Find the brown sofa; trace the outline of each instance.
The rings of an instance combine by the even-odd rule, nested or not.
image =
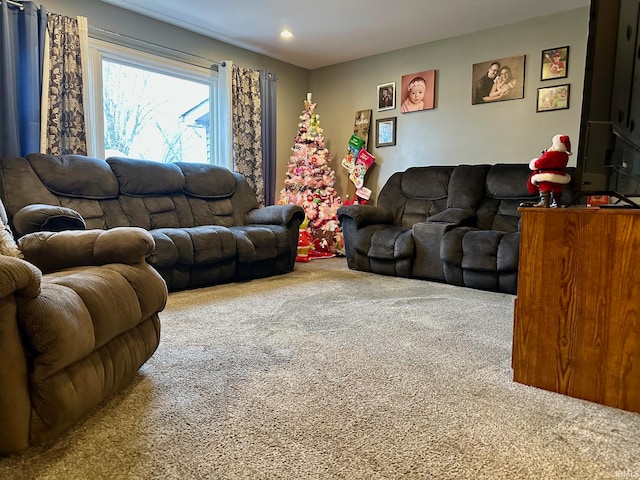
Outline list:
[[[167,298],[167,289],[162,277],[144,261],[154,247],[153,237],[144,229],[124,227],[116,229],[33,233],[24,236],[17,241],[24,258],[0,254],[0,455],[21,451],[54,438],[80,418],[133,379],[140,367],[156,350],[160,337],[159,311],[164,308]],[[6,225],[7,218],[0,202],[0,217]]]
[[[304,210],[296,205],[272,205],[260,208],[254,193],[244,177],[237,173],[214,165],[190,163],[170,163],[114,157],[105,160],[76,155],[53,156],[35,153],[24,157],[0,159],[0,198],[5,204],[10,224],[17,236],[40,230],[91,229],[108,229],[125,226],[140,227],[150,232],[156,244],[147,261],[162,275],[170,291],[281,274],[293,270],[297,251],[298,229],[304,218]]]

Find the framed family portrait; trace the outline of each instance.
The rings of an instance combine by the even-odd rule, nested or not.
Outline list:
[[[429,70],[412,74],[402,76],[401,89],[401,112],[406,113],[424,110],[433,109],[435,105],[435,70]]]
[[[395,102],[396,86],[395,82],[392,82],[383,84],[377,86],[378,104],[377,110],[380,111],[390,110],[395,108]]]
[[[569,109],[569,96],[570,84],[563,84],[550,87],[541,87],[537,89],[537,103],[536,112],[542,112],[566,109]]]
[[[544,50],[542,50],[541,69],[541,81],[568,77],[569,46],[565,46]]]
[[[388,118],[376,119],[376,147],[391,146],[396,144],[396,123],[397,117],[392,117]]]
[[[472,84],[471,89],[472,101],[472,105],[480,104],[493,103],[499,101],[518,99],[524,98],[525,55],[516,56],[493,59],[472,65]]]

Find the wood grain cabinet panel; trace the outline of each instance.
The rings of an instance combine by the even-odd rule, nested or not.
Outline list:
[[[622,409],[640,412],[640,210],[611,208],[604,209],[580,208],[546,209],[540,208],[522,208],[522,216],[517,298],[515,303],[512,360],[515,381],[552,391]]]

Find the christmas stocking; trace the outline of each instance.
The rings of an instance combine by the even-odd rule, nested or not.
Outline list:
[[[350,138],[348,147],[347,152],[341,163],[344,168],[351,174],[355,167],[356,163],[356,159],[360,151],[364,145],[364,140],[363,140],[354,134]]]
[[[375,157],[374,157],[368,152],[364,149],[361,149],[358,154],[355,163],[353,170],[350,174],[349,177],[356,187],[357,188],[363,187],[364,183],[364,178],[366,173],[370,167],[375,161]]]

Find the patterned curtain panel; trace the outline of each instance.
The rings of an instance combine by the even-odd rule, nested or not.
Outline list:
[[[87,155],[87,150],[83,98],[83,82],[81,64],[80,39],[77,19],[66,17],[58,14],[48,13],[47,31],[49,72],[48,87],[43,94],[46,104],[46,129],[45,133],[46,145],[42,146],[46,153],[57,155],[70,154]]]
[[[262,168],[262,144],[260,72],[233,65],[232,70],[232,126],[233,148],[233,160],[234,170],[244,176],[255,191],[260,206],[264,206],[264,192]]]

